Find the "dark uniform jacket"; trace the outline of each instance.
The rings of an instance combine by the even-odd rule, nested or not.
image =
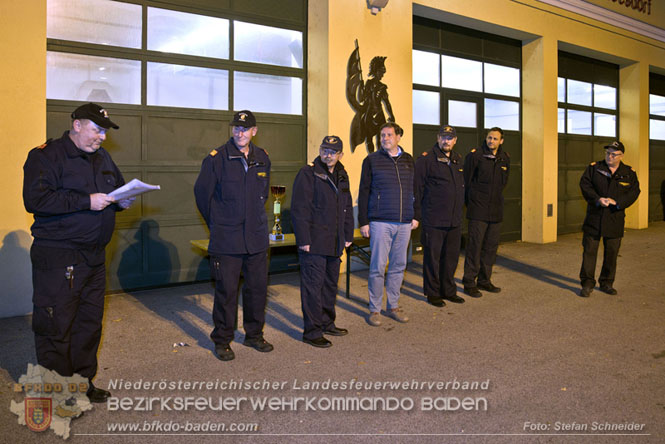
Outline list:
[[[291,215],[297,246],[310,245],[310,253],[328,256],[340,256],[344,250],[345,242],[351,242],[353,238],[354,220],[348,175],[341,163],[337,163],[331,175],[327,167],[318,156],[312,165],[303,166],[294,180],[291,207]]]
[[[464,201],[464,179],[462,157],[458,152],[451,151],[449,159],[443,152],[436,143],[433,148],[421,154],[415,164],[415,180],[414,184],[415,196],[415,219],[420,221],[422,225],[434,227],[456,227],[461,225]]]
[[[363,160],[358,200],[358,218],[359,226],[368,225],[370,221],[409,223],[414,219],[414,197],[413,190],[414,164],[412,156],[400,149],[401,154],[393,158],[382,148],[370,154]]]
[[[639,183],[636,174],[632,168],[621,162],[613,175],[610,171],[606,161],[592,162],[584,172],[580,181],[580,187],[587,204],[587,212],[583,227],[584,232],[591,235],[612,238],[619,238],[623,236],[625,217],[625,209],[635,202],[640,193]],[[617,204],[603,207],[597,202],[600,197],[608,197],[614,199]]]
[[[123,209],[118,204],[112,204],[100,211],[90,210],[90,195],[96,193],[109,193],[124,184],[124,178],[106,150],[102,148],[91,154],[78,149],[69,136],[69,131],[65,131],[62,137],[47,143],[30,151],[24,166],[24,176],[23,197],[26,210],[34,215],[35,221],[31,228],[35,246],[94,251],[100,252],[94,261],[103,263],[103,250],[110,240],[113,233],[115,222],[115,212]],[[72,258],[62,259],[67,261]]]
[[[196,203],[210,230],[210,239],[208,251],[211,255],[232,254],[252,254],[267,250],[269,245],[267,218],[265,208],[269,190],[271,164],[267,152],[250,142],[247,160],[231,138],[227,143],[214,150],[203,160],[200,173],[194,187]]]
[[[487,222],[501,222],[503,218],[503,212],[504,200],[502,192],[508,182],[510,167],[510,158],[500,145],[495,156],[484,141],[480,149],[474,149],[466,156],[464,164],[464,172],[466,191],[467,218]]]

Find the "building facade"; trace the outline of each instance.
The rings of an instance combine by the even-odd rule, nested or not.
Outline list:
[[[202,280],[209,276],[205,259],[188,242],[208,235],[196,211],[191,190],[203,156],[229,138],[228,122],[234,110],[249,108],[256,112],[259,125],[256,143],[267,149],[273,162],[272,183],[287,185],[286,203],[290,202],[289,188],[298,169],[316,156],[321,135],[338,134],[345,140],[345,159],[355,202],[365,144],[348,149],[354,112],[348,97],[349,59],[357,46],[362,82],[370,80],[370,60],[385,56],[385,73],[378,80],[385,85],[395,119],[405,130],[402,147],[416,156],[432,145],[439,125],[449,123],[458,129],[458,150],[464,154],[481,142],[487,127],[500,126],[506,130],[504,147],[511,155],[512,171],[507,193],[503,239],[542,243],[557,241],[557,235],[579,230],[585,210],[577,184],[586,164],[601,157],[604,143],[618,137],[627,147],[625,161],[638,172],[643,193],[627,213],[628,228],[647,228],[649,221],[662,220],[665,183],[665,28],[665,2],[486,0],[467,2],[447,0],[392,0],[374,15],[366,0],[126,0],[36,0],[28,2],[4,2],[0,8],[0,49],[4,62],[0,72],[0,142],[6,162],[3,166],[4,211],[0,219],[0,279],[8,285],[0,298],[0,317],[22,315],[31,311],[29,214],[24,211],[21,195],[23,162],[29,150],[67,129],[70,111],[83,101],[102,102],[121,128],[104,143],[128,180],[134,177],[162,185],[162,191],[145,195],[130,211],[118,216],[117,231],[108,249],[109,291]],[[288,205],[283,205],[283,227],[290,232]]]

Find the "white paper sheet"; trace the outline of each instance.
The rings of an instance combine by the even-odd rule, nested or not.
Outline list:
[[[150,191],[159,190],[161,186],[155,185],[147,184],[135,178],[129,182],[108,194],[109,196],[113,197],[117,200],[121,200],[133,197]]]

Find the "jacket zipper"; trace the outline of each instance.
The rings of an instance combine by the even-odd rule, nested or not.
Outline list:
[[[399,158],[398,156],[398,159],[394,159],[394,163],[397,175],[399,185],[400,189],[400,216],[399,220],[401,224],[402,223],[403,215],[403,192],[401,183],[401,179],[397,163]]]

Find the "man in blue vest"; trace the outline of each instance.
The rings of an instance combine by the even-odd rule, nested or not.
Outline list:
[[[373,326],[380,326],[382,322],[380,316],[384,287],[387,295],[387,315],[397,321],[404,323],[409,320],[398,304],[401,286],[407,261],[407,253],[411,230],[417,228],[418,222],[414,217],[414,164],[412,156],[399,146],[402,130],[396,123],[388,122],[381,127],[380,133],[381,149],[370,154],[363,160],[358,200],[358,221],[362,236],[370,238],[371,257],[368,283],[370,315],[367,322]],[[388,272],[384,271],[388,262]]]
[[[210,232],[209,248],[211,271],[215,280],[215,292],[213,310],[214,328],[210,336],[214,343],[217,357],[223,361],[233,360],[235,355],[229,344],[233,339],[237,319],[238,287],[241,271],[244,277],[243,298],[243,325],[246,333],[244,344],[261,352],[270,352],[274,347],[263,338],[267,289],[267,252],[269,247],[267,218],[265,210],[265,203],[268,197],[271,165],[267,152],[250,141],[257,132],[256,119],[251,111],[245,110],[234,114],[231,122],[232,136],[225,144],[215,149],[204,159],[194,189],[197,206],[205,220]]]

